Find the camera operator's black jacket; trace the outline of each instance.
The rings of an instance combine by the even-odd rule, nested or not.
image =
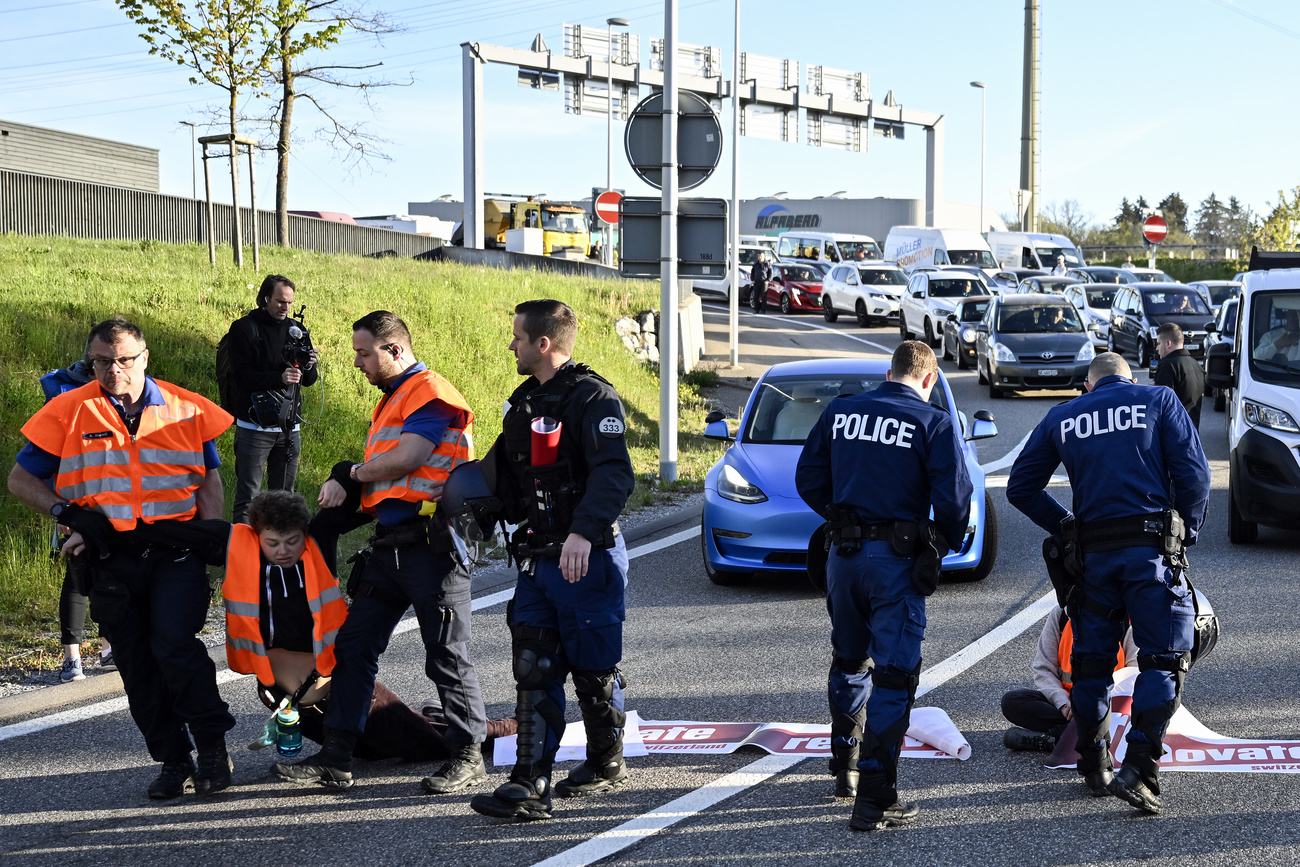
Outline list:
[[[230,328],[229,351],[237,419],[256,424],[251,413],[251,393],[268,390],[286,393],[288,388],[282,381],[283,372],[289,365],[284,359],[284,349],[291,324],[302,325],[289,317],[278,321],[259,307],[232,323]],[[306,387],[315,384],[318,378],[318,368],[304,369],[300,385]],[[291,417],[299,418],[301,408],[300,392]]]

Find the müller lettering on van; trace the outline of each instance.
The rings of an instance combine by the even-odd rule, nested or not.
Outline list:
[[[1228,536],[1234,544],[1256,542],[1259,524],[1286,529],[1300,529],[1300,422],[1300,252],[1264,252],[1252,248],[1248,272],[1242,275],[1238,311],[1238,332],[1234,344],[1220,343],[1210,347],[1206,354],[1207,385],[1227,392],[1229,465]]]

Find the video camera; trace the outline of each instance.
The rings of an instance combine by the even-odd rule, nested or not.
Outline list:
[[[301,323],[305,312],[305,305],[302,306],[294,318],[296,322],[290,324],[283,352],[285,362],[295,367],[305,369],[311,366],[313,346],[311,340],[309,330]]]

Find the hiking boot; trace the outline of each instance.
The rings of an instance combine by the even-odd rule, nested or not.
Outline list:
[[[481,749],[478,743],[460,747],[457,753],[445,762],[436,774],[422,779],[421,786],[426,793],[441,795],[456,793],[472,786],[486,782],[487,775]]]
[[[1084,774],[1084,782],[1088,792],[1093,797],[1105,797],[1111,794],[1110,787],[1114,774],[1111,768],[1105,768]]]
[[[353,786],[352,755],[358,735],[354,733],[325,728],[322,749],[315,755],[292,764],[276,763],[271,766],[271,773],[286,781],[302,783],[316,783],[333,790],[344,790]]]
[[[194,791],[194,764],[188,756],[184,760],[165,762],[158,777],[149,786],[147,792],[149,799],[166,800],[177,798],[185,793]]]
[[[1052,752],[1056,746],[1056,739],[1046,733],[1034,731],[1018,727],[1012,727],[1005,731],[1003,741],[1006,748],[1016,751]]]
[[[223,739],[199,749],[197,759],[197,769],[192,777],[196,794],[211,794],[228,788],[232,781],[233,762],[229,756]]]
[[[60,677],[60,683],[66,683],[83,680],[85,679],[82,662],[80,658],[75,658],[71,659],[65,659],[61,666]]]
[[[851,799],[856,797],[858,787],[859,775],[858,770],[845,770],[835,773],[834,797],[838,799]]]
[[[1134,764],[1126,762],[1119,772],[1114,775],[1108,786],[1109,793],[1125,801],[1134,807],[1153,814],[1159,814],[1162,810],[1162,803],[1159,797],[1159,787],[1154,777],[1148,780]]]
[[[540,776],[530,779],[512,779],[501,785],[491,794],[477,794],[470,800],[470,807],[480,814],[496,818],[511,819],[519,822],[552,819],[552,803],[548,777]]]
[[[421,706],[420,711],[423,716],[431,721],[445,724],[446,720],[444,708],[439,698],[435,697],[424,701]]]
[[[561,797],[566,798],[602,794],[619,787],[626,781],[628,773],[626,764],[621,755],[614,760],[599,768],[593,766],[585,761],[571,772],[566,779],[556,784],[554,788],[555,793]]]
[[[874,831],[905,825],[915,820],[919,814],[919,806],[913,803],[896,802],[884,808],[880,807],[873,801],[858,796],[855,802],[849,826],[853,831]]]

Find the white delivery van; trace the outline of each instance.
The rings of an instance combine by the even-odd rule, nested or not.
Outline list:
[[[995,259],[1003,268],[1031,268],[1051,271],[1055,266],[1058,255],[1063,257],[1066,268],[1081,267],[1085,265],[1081,251],[1071,239],[1063,235],[1042,233],[988,232],[987,242],[993,253]]]
[[[832,265],[878,261],[882,259],[881,249],[874,238],[865,235],[815,232],[795,230],[783,232],[778,236],[776,252],[780,260],[814,264]]]
[[[1000,270],[988,245],[980,234],[970,230],[905,226],[895,226],[890,231],[885,243],[885,259],[896,261],[908,274],[920,266],[961,265],[979,267],[989,278]]]
[[[1300,352],[1300,253],[1251,253],[1250,270],[1242,276],[1235,341],[1217,343],[1206,350],[1207,385],[1215,389],[1232,389],[1227,408],[1229,463],[1228,532],[1231,542],[1242,544],[1256,541],[1259,524],[1300,530]]]

